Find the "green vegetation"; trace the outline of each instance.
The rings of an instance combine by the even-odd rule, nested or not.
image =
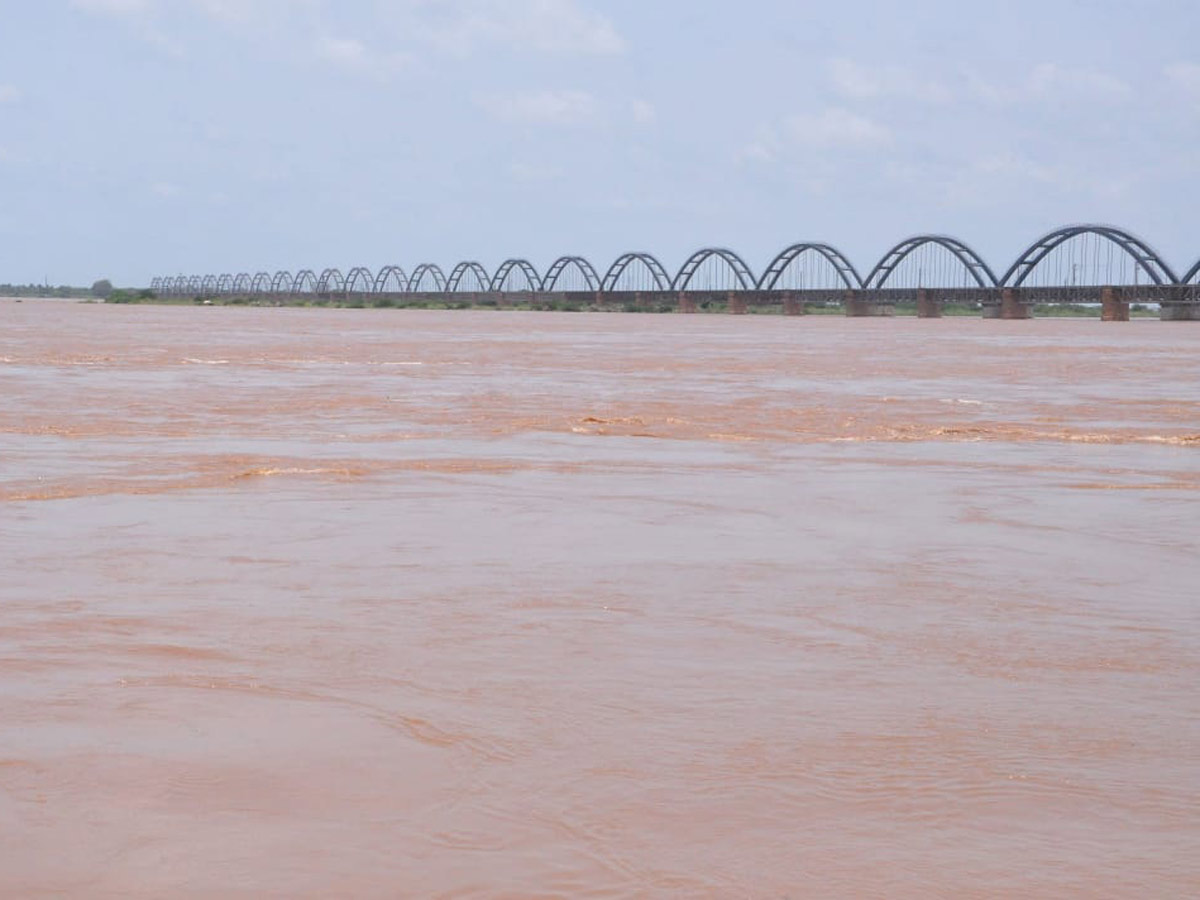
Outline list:
[[[145,289],[138,290],[128,289],[114,289],[108,295],[105,300],[106,303],[114,303],[123,304],[153,302],[157,300],[157,295],[153,291]]]
[[[91,296],[91,291],[87,288],[64,285],[57,286],[32,284],[21,285],[8,283],[0,285],[0,296],[20,298],[43,298],[82,299]]]

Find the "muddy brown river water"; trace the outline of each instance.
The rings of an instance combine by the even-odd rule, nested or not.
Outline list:
[[[599,314],[141,307],[2,302],[0,306],[0,896],[7,898],[1096,897],[1200,896],[1200,325],[1154,322],[911,320]]]

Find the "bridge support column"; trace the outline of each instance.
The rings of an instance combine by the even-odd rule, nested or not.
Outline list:
[[[1030,304],[1024,299],[1019,289],[1013,288],[1002,288],[999,304],[986,305],[983,309],[983,317],[991,319],[1014,320],[1028,319],[1032,317]]]
[[[1200,321],[1200,302],[1179,302],[1169,303],[1163,302],[1160,307],[1160,321]]]
[[[890,303],[883,303],[865,298],[859,290],[847,290],[844,295],[845,315],[849,317],[885,317],[894,315],[894,306]]]
[[[783,297],[783,309],[784,315],[791,316],[798,316],[805,315],[805,311],[804,302],[800,299],[791,291],[786,291]]]
[[[919,288],[917,292],[916,309],[918,318],[940,318],[943,314],[943,301],[932,292],[925,288]]]
[[[1130,306],[1119,289],[1111,286],[1106,286],[1101,288],[1101,319],[1106,322],[1115,321],[1130,321]]]
[[[677,296],[678,302],[677,308],[678,312],[688,314],[693,314],[697,313],[697,306],[695,300],[686,292],[680,291]]]
[[[739,292],[730,291],[727,295],[727,310],[729,314],[739,315],[743,315],[747,313],[747,305],[745,297]]]

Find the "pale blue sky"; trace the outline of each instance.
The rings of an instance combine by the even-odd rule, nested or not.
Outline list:
[[[1180,271],[1200,256],[1200,51],[1193,49],[1200,13],[1196,0],[943,2],[844,2],[580,0],[0,0],[0,281],[147,283],[153,275],[438,262],[528,256],[541,268],[562,253],[582,253],[604,268],[623,249],[650,249],[672,268],[699,245],[726,245],[740,251],[757,271],[779,248],[799,240],[829,240],[866,270],[896,241],[916,232],[947,232],[966,240],[1001,271],[1032,239],[1060,224],[1096,220],[1126,227],[1150,241]]]

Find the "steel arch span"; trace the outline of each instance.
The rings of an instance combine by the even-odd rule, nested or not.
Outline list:
[[[345,279],[340,270],[335,267],[331,267],[323,270],[317,281],[317,293],[322,294],[345,291],[346,283]]]
[[[423,280],[428,276],[433,280],[437,292],[446,291],[447,279],[444,273],[437,264],[429,263],[423,263],[414,269],[407,285],[409,292],[419,292]]]
[[[346,276],[343,289],[348,293],[374,293],[374,275],[368,268],[359,266],[351,269]]]
[[[243,272],[238,274],[233,280],[231,291],[240,295],[249,293],[253,280],[252,276],[248,273]]]
[[[617,281],[630,265],[638,262],[648,270],[655,284],[656,289],[660,291],[668,291],[671,287],[671,279],[662,263],[651,254],[644,252],[629,252],[622,255],[610,266],[601,283],[601,291],[608,292],[614,291]]]
[[[504,292],[506,284],[511,274],[515,271],[521,272],[525,277],[529,286],[526,290],[536,291],[540,288],[542,280],[534,266],[527,259],[507,259],[499,266],[490,283],[490,290],[494,292]]]
[[[189,293],[196,295],[201,295],[209,292],[206,290],[208,283],[208,276],[193,276],[188,279],[187,285]]]
[[[753,290],[757,281],[743,259],[731,250],[723,248],[705,248],[695,252],[682,266],[672,285],[674,290],[685,291],[702,263],[711,258],[716,257],[725,261],[733,272],[741,290]]]
[[[1007,287],[1020,287],[1036,267],[1054,250],[1069,240],[1082,235],[1092,234],[1105,238],[1127,253],[1156,285],[1173,284],[1179,283],[1179,279],[1159,254],[1143,241],[1127,232],[1110,226],[1092,224],[1070,226],[1059,229],[1044,236],[1028,248],[1009,269],[1000,283]]]
[[[296,294],[307,292],[316,294],[318,285],[317,277],[313,271],[309,269],[303,269],[298,272],[295,277],[292,284],[292,292]]]
[[[943,235],[919,235],[907,239],[894,247],[881,259],[863,282],[863,287],[867,289],[879,289],[884,287],[887,281],[901,262],[920,247],[931,244],[943,247],[964,265],[979,287],[990,288],[998,286],[1000,283],[990,266],[969,246],[955,238]]]
[[[819,243],[799,243],[789,247],[779,253],[764,272],[757,285],[758,290],[772,290],[788,267],[793,262],[808,252],[816,253],[830,263],[848,289],[860,289],[863,285],[862,279],[854,265],[837,249],[827,244]]]
[[[461,281],[469,275],[475,278],[477,286],[474,290],[482,292],[489,290],[490,279],[486,271],[478,261],[464,261],[457,264],[452,270],[447,280],[446,288],[447,292],[456,292],[463,290]]]
[[[1200,277],[1200,261],[1197,261],[1182,279],[1181,283],[1186,284],[1194,284]]]
[[[374,281],[374,293],[402,293],[407,291],[409,287],[409,280],[407,274],[403,268],[397,265],[387,265],[380,270]],[[389,290],[389,284],[395,284],[395,290]]]
[[[568,267],[574,267],[582,276],[591,291],[599,290],[600,284],[600,279],[591,263],[586,259],[580,256],[564,256],[556,260],[547,271],[540,286],[542,291],[553,291],[560,277]]]
[[[223,295],[232,293],[234,280],[232,274],[226,273],[219,276],[216,287],[216,292]]]
[[[275,273],[271,280],[270,289],[271,293],[280,294],[285,293],[291,290],[294,280],[292,274],[286,270],[280,270]]]
[[[260,271],[254,275],[250,290],[254,294],[264,294],[270,292],[271,282],[271,276],[268,272]]]

